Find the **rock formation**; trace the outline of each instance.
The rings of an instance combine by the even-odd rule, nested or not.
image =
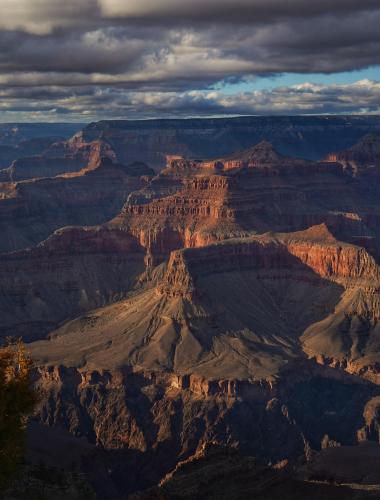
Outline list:
[[[333,150],[341,150],[350,146],[367,133],[378,132],[380,128],[378,116],[311,116],[271,117],[255,116],[245,117],[210,119],[185,119],[132,121],[134,120],[110,120],[93,123],[84,128],[82,133],[83,141],[88,143],[99,138],[108,141],[116,152],[120,162],[142,161],[154,168],[162,168],[166,163],[166,155],[178,155],[195,158],[206,158],[225,157],[265,140],[271,142],[282,154],[318,160]]]
[[[55,141],[63,141],[70,138],[81,126],[80,124],[60,123],[40,123],[32,124],[24,123],[20,124],[4,123],[0,123],[0,182],[3,181],[4,174],[1,169],[6,169],[15,160],[32,155],[42,155]]]
[[[377,498],[380,492],[379,477],[376,467],[372,462],[379,460],[379,450],[372,447],[362,447],[359,453],[351,447],[332,449],[317,455],[307,468],[290,466],[286,460],[269,467],[252,457],[241,456],[237,450],[211,442],[204,445],[190,458],[179,463],[174,470],[161,481],[159,487],[153,488],[145,492],[130,495],[130,500],[167,500],[174,498],[194,500],[227,498],[233,500],[245,498],[254,498],[265,500],[280,498],[290,500],[301,499],[318,500],[325,498],[336,500]],[[368,473],[358,477],[358,470],[353,471],[350,465],[350,453],[353,458],[359,454],[363,464],[371,461],[371,471],[377,471],[371,477],[374,484],[366,484]],[[345,482],[352,484],[340,484]]]
[[[332,153],[327,156],[327,161],[338,162],[354,176],[363,175],[371,177],[375,176],[379,177],[380,165],[379,159],[380,157],[380,135],[371,133],[365,136],[357,143],[350,148],[336,153]]]
[[[103,123],[103,137],[97,139],[98,127],[90,127],[69,141],[51,147],[51,158],[80,152],[87,165],[58,175],[4,184],[2,216],[10,229],[10,214],[23,226],[33,219],[46,222],[46,212],[32,212],[33,202],[48,207],[45,195],[64,208],[62,218],[55,213],[51,225],[30,234],[23,228],[18,234],[39,244],[0,255],[2,336],[15,332],[24,335],[36,366],[35,382],[43,394],[37,417],[45,425],[59,426],[107,451],[112,479],[121,495],[153,485],[210,441],[226,444],[257,458],[259,475],[278,478],[267,462],[309,460],[315,451],[332,445],[353,446],[368,439],[379,443],[380,362],[378,336],[380,274],[379,259],[380,216],[379,189],[370,176],[359,173],[371,167],[362,159],[358,169],[347,168],[340,155],[317,161],[295,159],[279,153],[267,140],[233,155],[213,155],[203,160],[170,154],[165,169],[155,174],[142,163],[121,163],[122,155],[114,143],[117,126],[111,123],[109,135]],[[86,218],[90,209],[95,220],[84,220],[89,225],[81,227],[79,213]],[[368,149],[366,138],[351,150]],[[59,227],[75,222],[76,227]],[[253,470],[252,489],[257,478]]]
[[[40,155],[58,158],[86,149],[87,145],[95,141],[102,141],[110,145],[117,157],[117,163],[128,164],[138,161],[145,163],[158,170],[165,166],[167,155],[201,158],[227,157],[263,140],[270,141],[282,154],[320,160],[330,151],[346,149],[367,133],[379,132],[380,124],[377,116],[315,116],[311,117],[297,116],[294,117],[245,117],[218,119],[157,120],[134,121],[134,120],[103,121],[90,124],[81,129],[80,124],[2,124],[0,128],[0,169],[6,169],[14,160],[33,155]],[[19,147],[22,142],[28,143],[47,138],[55,138],[55,145],[51,139],[41,148]],[[58,137],[66,139],[57,142]]]
[[[70,157],[63,157],[62,161],[55,157],[42,159],[38,157],[15,161],[8,171],[9,177],[16,181],[0,183],[0,228],[2,235],[0,243],[0,251],[5,252],[24,248],[40,242],[46,238],[55,230],[68,225],[98,224],[106,221],[118,213],[129,193],[143,186],[146,182],[145,176],[152,174],[152,170],[145,164],[132,164],[126,166],[113,162],[112,154],[104,144],[95,143],[87,146],[85,153],[76,154]],[[25,180],[17,181],[19,176]],[[54,169],[51,168],[51,163],[55,165]],[[48,171],[50,176],[44,176]],[[29,179],[29,174],[34,176]]]

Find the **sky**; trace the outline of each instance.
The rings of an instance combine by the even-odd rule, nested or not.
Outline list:
[[[0,122],[76,121],[85,122],[103,119],[247,115],[347,114],[380,114],[380,0],[0,0]]]

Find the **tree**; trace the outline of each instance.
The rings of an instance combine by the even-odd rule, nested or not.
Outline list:
[[[30,381],[30,371],[32,367],[32,363],[25,351],[24,344],[19,340],[10,342],[4,347],[0,348],[0,490],[4,488],[17,469],[24,455],[26,436],[26,425],[27,417],[32,411],[38,399],[37,394],[32,387]]]

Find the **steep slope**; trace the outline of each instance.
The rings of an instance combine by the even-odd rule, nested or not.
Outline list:
[[[126,234],[111,233],[104,229],[96,228],[67,228],[57,231],[50,238],[33,248],[12,253],[0,255],[0,306],[2,319],[0,333],[2,337],[10,335],[23,335],[26,341],[43,337],[61,322],[91,308],[98,307],[123,297],[134,283],[135,278],[144,271],[144,251],[135,240]]]
[[[54,333],[51,340],[34,344],[31,352],[48,364],[63,362],[67,366],[110,369],[133,366],[137,369],[172,371],[179,375],[196,374],[208,380],[228,378],[232,380],[259,379],[272,380],[290,360],[303,355],[297,338],[308,328],[313,329],[318,320],[328,321],[328,312],[337,319],[336,310],[348,311],[346,299],[352,289],[358,294],[364,294],[369,286],[375,288],[379,286],[380,271],[374,260],[363,249],[338,242],[323,227],[291,235],[271,235],[229,240],[208,246],[171,252],[166,272],[155,288],[149,287],[122,302],[94,312],[89,316],[70,322]],[[368,348],[377,348],[370,341]]]
[[[216,443],[205,443],[194,455],[178,464],[176,468],[161,481],[159,487],[131,496],[129,500],[169,500],[173,498],[200,500],[205,498],[219,500],[225,498],[232,500],[239,500],[245,498],[254,498],[260,500],[272,500],[278,498],[289,500],[319,500],[374,499],[378,497],[380,490],[380,479],[373,461],[378,464],[380,453],[380,447],[358,447],[332,448],[318,455],[312,462],[318,462],[318,467],[313,463],[308,465],[309,476],[302,472],[302,467],[291,467],[286,460],[270,467],[252,457],[244,457],[235,449],[221,446]],[[374,485],[357,480],[357,468],[354,474],[350,468],[350,460],[358,459],[367,464],[367,476],[371,476]],[[339,469],[347,471],[346,485],[334,475],[336,464],[339,460],[343,463]],[[314,469],[318,469],[318,481],[312,477]]]
[[[251,232],[261,233],[272,230],[279,231],[290,231],[301,230],[320,223],[327,223],[337,237],[366,247],[372,254],[377,254],[377,244],[379,240],[380,214],[377,202],[379,192],[375,186],[369,190],[367,180],[359,181],[346,174],[339,163],[325,162],[312,162],[280,156],[269,143],[261,143],[255,147],[235,155],[233,159],[229,158],[204,162],[177,158],[169,158],[168,167],[155,177],[144,191],[130,196],[121,213],[111,224],[131,232],[140,238],[141,243],[148,248],[154,262],[167,258],[168,252],[175,248],[203,245],[230,237],[247,235]]]
[[[58,140],[63,140],[62,137],[52,137],[50,136],[25,140],[19,142],[15,139],[11,140],[5,140],[4,143],[0,143],[0,182],[9,181],[9,173],[7,170],[12,163],[20,158],[27,157],[33,155],[41,155],[54,143]]]
[[[45,239],[55,230],[61,227],[69,225],[98,224],[106,221],[118,213],[129,193],[143,186],[146,181],[140,177],[152,173],[147,165],[131,166],[125,166],[114,163],[107,157],[103,157],[101,148],[95,148],[89,162],[83,170],[50,178],[35,178],[24,181],[0,184],[0,229],[2,233],[2,238],[0,244],[0,251],[5,252],[27,247]],[[76,167],[83,167],[79,162]]]
[[[83,126],[83,124],[59,123],[2,123],[0,126],[0,181],[6,180],[1,169],[6,169],[15,160],[32,155],[39,155],[43,153],[55,142],[59,140],[62,141],[68,139]]]
[[[80,170],[86,166],[86,162],[78,158],[62,157],[64,158],[47,158],[41,155],[22,158],[13,161],[9,168],[0,171],[0,177],[3,182],[13,182],[41,177],[53,177],[62,173]]]
[[[305,351],[311,356],[315,356],[320,362],[342,367],[352,373],[357,373],[370,379],[377,383],[380,381],[380,352],[379,329],[378,323],[380,315],[379,283],[374,279],[365,286],[359,288],[353,287],[347,290],[333,312],[321,321],[308,327],[302,337]]]
[[[345,169],[351,169],[355,174],[362,173],[363,170],[378,169],[379,165],[380,151],[380,135],[374,134],[367,134],[351,147],[346,150],[335,153],[332,153],[326,158],[330,161],[336,161],[344,165]]]

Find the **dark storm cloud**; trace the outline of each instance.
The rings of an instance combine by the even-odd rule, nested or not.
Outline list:
[[[277,19],[286,18],[313,17],[323,15],[336,15],[375,9],[379,7],[377,0],[364,0],[360,2],[356,0],[317,0],[311,1],[297,0],[193,0],[186,2],[182,0],[100,0],[99,4],[101,12],[105,17],[119,19],[139,21],[143,24],[151,22],[165,24],[173,20],[184,23],[193,22],[242,23],[270,23]]]
[[[0,85],[1,109],[10,113],[18,108],[57,112],[97,116],[95,110],[97,105],[101,117],[111,112],[152,113],[155,105],[158,113],[195,113],[242,112],[237,102],[226,96],[225,105],[221,105],[222,96],[214,100],[209,98],[209,90],[226,82],[234,82],[287,72],[304,73],[330,73],[363,69],[380,63],[380,1],[372,0],[223,0],[104,0],[0,0]],[[301,93],[288,90],[289,94],[269,93],[267,102],[276,107],[278,94],[288,103],[283,108],[300,112],[293,98]],[[266,99],[264,92],[252,109],[268,109],[261,101]],[[314,91],[311,109],[329,110],[316,102]],[[331,100],[330,111],[346,108],[336,105],[337,96]],[[323,97],[328,104],[330,95]],[[147,109],[145,100],[151,102]],[[239,99],[247,99],[239,93]],[[348,110],[354,105],[346,105]]]
[[[48,71],[90,73],[95,72],[116,73],[125,70],[147,50],[149,45],[145,40],[139,39],[113,28],[108,28],[87,32],[66,32],[58,34],[40,36],[22,32],[0,32],[0,68],[2,72],[25,71],[47,72]]]
[[[46,33],[62,27],[69,28],[80,26],[84,28],[109,22],[110,24],[137,23],[144,25],[166,25],[172,21],[186,25],[197,23],[229,23],[245,24],[272,23],[279,19],[309,18],[319,16],[336,16],[379,9],[378,0],[315,0],[311,1],[299,0],[215,0],[110,0],[1,0],[1,27],[5,29],[18,29],[38,33]]]

